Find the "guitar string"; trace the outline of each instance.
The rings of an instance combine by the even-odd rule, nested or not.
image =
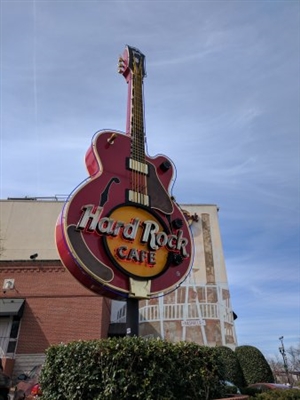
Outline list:
[[[136,186],[136,177],[134,161],[136,157],[136,148],[135,144],[136,138],[136,129],[135,124],[136,126],[135,118],[136,120],[135,101],[135,90],[136,92],[135,83],[135,63],[133,64],[132,81],[132,95],[131,93],[132,100],[131,98],[132,104],[131,110],[132,114],[132,136],[131,140],[132,164],[132,192],[133,200],[135,200]]]
[[[136,181],[136,187],[137,197],[138,203],[142,203],[141,199],[140,182],[140,170],[139,172],[140,164],[139,165],[140,159],[139,155],[140,147],[140,131],[139,133],[140,127],[140,120],[139,116],[140,110],[139,108],[140,104],[139,94],[140,88],[139,69],[136,63],[135,64],[135,97],[135,112],[136,110],[135,116],[136,114],[135,123],[136,121],[135,130],[135,139],[136,157],[135,157],[137,162]]]
[[[138,105],[139,109],[138,118],[140,119],[139,124],[139,149],[140,153],[139,156],[142,167],[142,170],[140,174],[140,191],[144,194],[142,195],[147,195],[147,180],[145,168],[146,163],[145,162],[145,155],[144,140],[145,136],[144,131],[144,126],[143,103],[143,92],[142,87],[143,83],[142,68],[142,62],[139,65],[139,75],[138,73],[139,82],[138,89],[139,93],[138,100]],[[146,204],[145,196],[143,196],[143,204]]]
[[[136,65],[136,91],[135,95],[136,105],[136,143],[135,141],[136,149],[137,170],[136,174],[137,178],[137,195],[138,203],[143,204],[142,197],[141,188],[140,180],[141,182],[141,174],[140,167],[141,169],[140,161],[141,163],[140,154],[140,132],[141,128],[140,123],[141,123],[140,118],[140,87],[141,83],[140,76],[140,70],[139,66]]]
[[[136,89],[135,84],[135,62],[133,63],[132,82],[132,110],[131,108],[132,114],[132,139],[131,137],[132,143],[131,141],[132,150],[131,148],[132,154],[132,163],[133,161],[132,170],[132,192],[133,200],[137,200],[135,199],[136,193],[136,180],[135,163],[134,163],[136,156],[136,144],[135,146],[136,138],[136,120],[135,122],[136,117],[136,113],[135,94]]]
[[[144,139],[143,112],[142,85],[142,66],[140,62],[138,67],[134,60],[133,70],[132,89],[132,112],[133,116],[132,121],[133,140],[132,145],[132,157],[135,165],[132,171],[132,186],[136,202],[146,205],[145,195],[147,195],[147,178],[144,169],[145,162]]]

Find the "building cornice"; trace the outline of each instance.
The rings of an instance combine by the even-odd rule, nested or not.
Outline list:
[[[0,260],[0,273],[15,272],[49,272],[53,271],[58,272],[64,272],[66,271],[60,260],[38,260],[34,261],[30,260]]]

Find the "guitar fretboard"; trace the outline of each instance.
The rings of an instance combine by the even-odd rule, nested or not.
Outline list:
[[[145,144],[144,121],[143,92],[143,84],[142,67],[141,63],[134,63],[134,67],[132,83],[131,104],[131,138],[132,140],[131,157],[135,160],[141,163],[145,163]]]
[[[131,148],[131,152],[128,165],[129,169],[132,171],[131,182],[131,189],[129,192],[128,200],[149,206],[149,199],[147,185],[148,166],[145,160],[145,143],[144,120],[143,93],[143,80],[142,65],[141,61],[137,62],[134,60],[133,65],[133,69],[131,91],[131,111],[130,115],[131,119],[130,124]]]

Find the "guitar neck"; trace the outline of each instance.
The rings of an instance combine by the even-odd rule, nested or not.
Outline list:
[[[129,46],[127,46],[123,56],[119,58],[119,72],[123,74],[128,84],[127,122],[126,131],[131,140],[131,147],[130,154],[127,160],[127,169],[131,171],[131,186],[127,192],[127,197],[128,201],[150,206],[150,199],[148,195],[147,178],[149,174],[149,168],[146,162],[145,151],[144,113],[143,96],[143,77],[145,76],[144,65],[145,56],[139,50]]]
[[[145,161],[145,141],[144,118],[143,89],[143,79],[140,65],[134,65],[134,71],[132,75],[131,82],[128,89],[129,90],[128,99],[129,100],[128,107],[128,118],[127,125],[129,128],[129,133],[131,137],[132,144],[131,151],[131,158],[139,162],[144,163]]]

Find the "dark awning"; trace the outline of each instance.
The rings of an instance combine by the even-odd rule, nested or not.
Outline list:
[[[25,299],[19,299],[7,298],[5,299],[0,299],[0,316],[17,316],[21,317],[22,316],[25,303]]]

